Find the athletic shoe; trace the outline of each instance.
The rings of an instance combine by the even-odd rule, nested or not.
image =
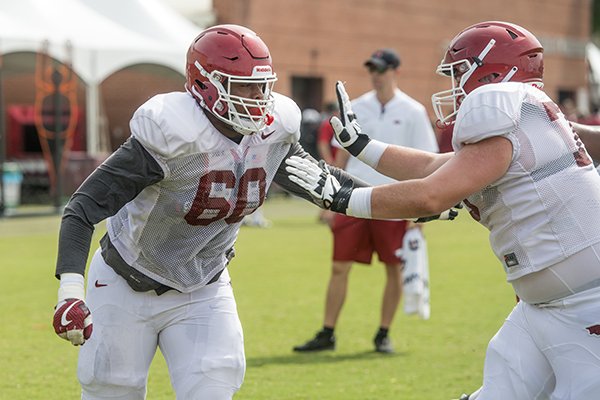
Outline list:
[[[375,348],[376,352],[385,353],[394,353],[394,350],[391,341],[388,336],[380,337],[381,336],[376,336],[374,340]]]
[[[299,352],[324,351],[323,350],[335,350],[335,338],[332,334],[323,331],[319,331],[314,338],[302,345],[296,346],[293,349],[294,351]]]

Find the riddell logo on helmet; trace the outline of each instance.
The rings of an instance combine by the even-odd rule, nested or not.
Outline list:
[[[254,68],[254,72],[257,73],[271,73],[272,71],[271,67],[269,66],[255,66]]]

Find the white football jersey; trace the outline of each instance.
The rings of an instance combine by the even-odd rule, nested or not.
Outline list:
[[[504,266],[509,281],[550,266],[600,241],[600,179],[582,143],[574,139],[575,135],[558,106],[542,91],[530,85],[519,83],[501,83],[481,86],[469,94],[462,103],[456,118],[453,141],[454,150],[458,151],[466,144],[474,143],[493,136],[502,136],[511,141],[513,148],[512,161],[506,174],[480,192],[472,195],[465,201],[472,215],[490,230],[490,240],[493,250]]]
[[[157,161],[164,171],[164,180],[146,188],[115,215],[107,220],[107,229],[111,241],[125,261],[140,272],[159,282],[183,292],[189,292],[204,285],[228,263],[226,254],[234,245],[242,219],[261,205],[277,170],[293,143],[298,142],[301,116],[298,106],[289,98],[275,93],[274,122],[261,132],[243,137],[240,144],[233,142],[215,129],[191,95],[184,91],[154,96],[136,111],[130,123],[131,133]]]

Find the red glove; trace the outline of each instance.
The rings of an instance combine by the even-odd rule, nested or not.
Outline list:
[[[57,304],[54,315],[53,324],[55,332],[62,338],[69,341],[74,345],[83,345],[87,339],[91,336],[93,328],[91,313],[83,300],[74,298],[69,298]]]
[[[54,329],[57,335],[64,339],[69,341],[74,345],[83,345],[86,340],[90,338],[93,328],[91,313],[83,299],[85,295],[83,275],[75,273],[63,273],[61,276],[61,281],[58,293],[58,302],[56,306],[53,321]]]

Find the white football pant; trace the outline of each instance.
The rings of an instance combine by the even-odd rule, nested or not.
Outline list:
[[[145,399],[148,371],[158,345],[168,365],[171,382],[178,400],[229,400],[241,386],[245,371],[245,359],[243,345],[243,335],[228,272],[224,271],[218,281],[187,294],[171,290],[159,296],[154,292],[136,292],[104,262],[100,252],[96,251],[89,268],[86,302],[92,313],[94,327],[92,336],[81,348],[79,356],[78,376],[82,389],[82,399],[101,399],[122,400]]]
[[[600,288],[595,288],[539,306],[534,306],[521,301],[515,307],[501,328],[491,340],[486,353],[483,388],[476,400],[539,400],[543,399],[558,400],[588,400],[600,398],[600,333],[597,328],[585,329],[600,325]]]

